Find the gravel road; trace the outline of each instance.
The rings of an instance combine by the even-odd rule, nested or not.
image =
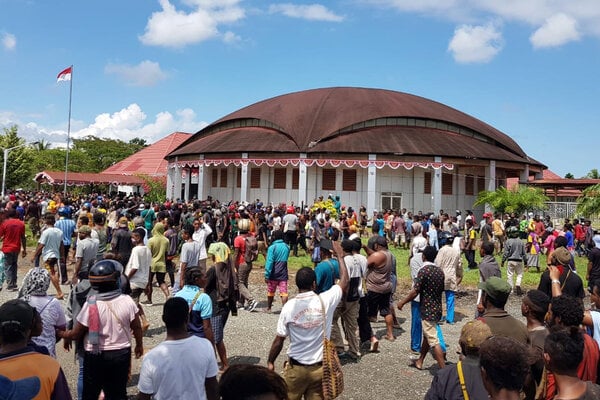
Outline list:
[[[394,330],[398,340],[391,342],[381,339],[378,353],[366,353],[358,363],[349,363],[344,366],[345,380],[345,390],[340,399],[412,399],[423,398],[437,369],[434,359],[430,355],[426,358],[422,372],[410,367],[410,307],[397,314],[402,328]],[[261,269],[256,268],[252,271],[250,289],[260,302],[259,306],[254,312],[240,311],[237,317],[230,317],[225,330],[225,341],[231,363],[249,363],[265,365],[275,330],[281,304],[276,300],[272,314],[263,313],[266,302],[266,289]],[[473,317],[476,294],[475,288],[463,288],[456,298],[456,323],[441,325],[448,348],[448,361],[457,362],[458,339],[462,325]],[[161,319],[162,307],[161,291],[154,291],[155,306],[144,308],[152,325],[143,338],[146,352],[164,340],[165,332]],[[63,367],[72,391],[75,397],[78,366],[72,353],[65,352],[60,344],[57,347],[58,358]],[[136,387],[141,361],[134,359],[128,393],[132,396],[138,392]],[[512,295],[506,309],[520,319],[520,298]],[[371,324],[378,337],[385,335],[385,325],[381,316],[379,322]],[[28,260],[19,260],[19,282],[30,266]],[[14,297],[16,293],[3,290],[0,294],[0,303]],[[282,370],[287,342],[276,364]],[[405,295],[408,291],[407,287],[399,287],[395,298]],[[290,294],[294,296],[295,290],[293,276],[290,276]],[[50,293],[55,290],[51,286]]]

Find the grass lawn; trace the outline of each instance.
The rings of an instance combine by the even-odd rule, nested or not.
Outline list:
[[[400,286],[409,285],[411,280],[408,264],[408,259],[409,251],[392,247],[391,250],[397,260],[397,273]],[[309,256],[305,256],[303,251],[299,250],[300,257],[290,256],[288,263],[290,271],[295,271],[304,266],[313,266]],[[534,269],[524,273],[522,283],[522,287],[528,289],[537,288],[540,278],[541,273],[539,273]],[[479,274],[478,270],[473,270],[469,271],[465,269],[463,280],[461,284],[462,287],[476,287],[479,281]],[[576,255],[575,259],[578,275],[583,279],[584,287],[588,287],[585,278],[588,261],[586,257],[577,257]],[[540,255],[539,260],[540,270],[544,271],[546,267],[546,255]],[[500,270],[504,279],[506,276],[506,266]],[[259,255],[258,264],[264,265],[264,259]],[[500,265],[501,262],[501,256],[495,257]],[[478,253],[475,261],[481,261]],[[467,264],[463,254],[463,265]]]

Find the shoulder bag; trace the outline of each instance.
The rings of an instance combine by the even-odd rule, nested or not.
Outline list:
[[[322,299],[318,296],[321,303],[324,320],[323,321],[323,358],[322,363],[323,369],[322,386],[323,396],[324,400],[331,400],[337,398],[343,392],[344,386],[343,373],[337,351],[334,343],[327,339],[326,332],[326,323],[327,317]]]

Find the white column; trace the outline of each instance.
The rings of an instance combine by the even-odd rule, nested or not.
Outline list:
[[[182,180],[181,175],[182,169],[180,166],[176,165],[174,169],[174,194],[173,198],[174,200],[179,199],[181,199],[181,194]]]
[[[240,201],[247,201],[248,191],[248,163],[243,161],[241,167],[241,184]],[[244,160],[248,158],[248,153],[242,153],[242,159]]]
[[[172,164],[169,164],[167,168],[167,174],[166,193],[166,197],[170,199],[175,200],[174,191],[174,175],[175,169]]]
[[[376,209],[376,180],[377,176],[376,167],[373,165],[369,165],[368,170],[367,195],[367,211],[368,215],[372,215],[374,209]],[[369,161],[376,161],[376,154],[369,154]]]
[[[199,164],[198,178],[197,199],[199,200],[203,200],[204,198],[204,188],[205,168],[204,164]]]
[[[191,169],[187,168],[182,169],[182,174],[185,170],[185,181],[183,182],[184,186],[184,198],[186,202],[189,201],[190,197],[190,193],[191,175]],[[183,177],[182,180],[184,179]]]
[[[521,171],[520,176],[519,183],[522,184],[527,184],[527,183],[529,179],[529,165],[525,165],[524,170]]]
[[[307,203],[307,168],[304,160],[307,156],[306,153],[300,153],[300,162],[298,166],[299,170],[299,175],[298,198],[298,205],[304,204],[305,206]]]
[[[495,160],[490,160],[489,166],[485,168],[486,190],[489,191],[496,191],[496,164]],[[485,212],[492,212],[492,207],[486,203],[485,206]]]
[[[437,214],[442,207],[442,168],[438,168],[433,170],[432,179],[432,186],[431,205],[432,209],[431,211]],[[438,163],[442,163],[442,158],[438,156],[434,158],[434,162]]]

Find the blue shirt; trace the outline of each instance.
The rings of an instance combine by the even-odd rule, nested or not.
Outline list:
[[[54,226],[62,231],[63,235],[62,238],[64,246],[71,246],[73,234],[76,228],[76,224],[73,220],[61,217],[60,219],[56,221]]]
[[[265,279],[279,281],[288,281],[288,269],[289,247],[281,240],[276,240],[269,246],[265,264]]]
[[[212,318],[212,302],[209,296],[200,288],[194,285],[185,285],[181,290],[176,293],[175,297],[180,297],[186,300],[190,307],[199,290],[202,292],[197,299],[191,312],[188,324],[188,332],[196,336],[205,338],[205,335],[203,325],[203,320]]]
[[[318,294],[328,290],[334,285],[335,279],[339,279],[340,276],[339,271],[339,264],[337,260],[332,258],[321,261],[315,268],[315,270],[317,289],[314,291]]]

